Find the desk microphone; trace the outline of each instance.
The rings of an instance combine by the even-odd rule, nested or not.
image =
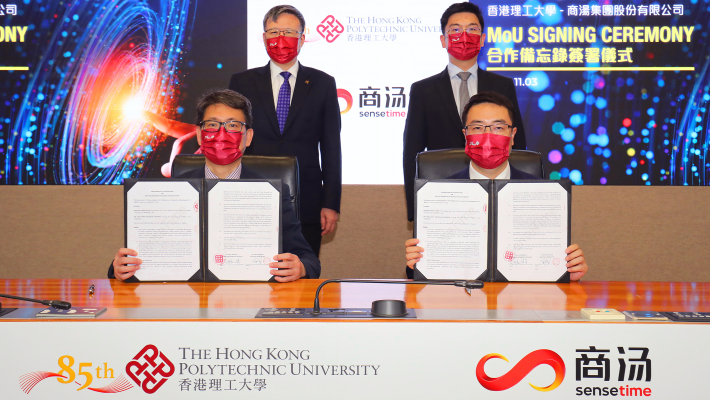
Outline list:
[[[356,283],[371,283],[394,284],[413,284],[436,285],[448,285],[460,287],[467,289],[479,289],[484,287],[484,282],[476,280],[456,281],[435,281],[431,280],[417,281],[378,280],[334,279],[330,279],[321,283],[316,290],[312,314],[317,315],[321,314],[319,299],[319,295],[322,287],[329,283],[335,282]],[[372,314],[376,316],[389,317],[395,317],[407,315],[406,302],[399,300],[375,300],[372,305]]]
[[[39,300],[9,295],[4,294],[0,294],[0,297],[8,298],[18,300],[38,303],[52,307],[56,309],[65,310],[69,310],[72,306],[70,302],[63,301],[59,300]]]

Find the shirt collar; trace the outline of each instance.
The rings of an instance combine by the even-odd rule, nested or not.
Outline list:
[[[273,81],[279,76],[281,72],[285,72],[281,68],[275,65],[273,61],[269,61],[271,77],[272,81]],[[292,67],[287,70],[294,78],[296,78],[299,68],[299,62],[296,62]]]
[[[470,179],[490,179],[474,169],[472,163],[474,162],[469,162],[469,175]],[[511,172],[510,165],[508,161],[506,161],[506,168],[496,177],[493,179],[510,179]]]
[[[240,179],[242,168],[242,163],[239,163],[239,166],[226,177],[226,179]],[[219,179],[217,175],[212,172],[209,168],[207,164],[205,164],[205,178],[208,179]]]
[[[449,72],[450,79],[458,78],[457,74],[463,71],[462,69],[450,62],[449,62],[447,66],[448,74]],[[476,63],[468,70],[472,75],[472,77],[477,78],[478,64]]]

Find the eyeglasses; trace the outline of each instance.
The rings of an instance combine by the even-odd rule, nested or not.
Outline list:
[[[470,35],[477,34],[475,35],[480,35],[481,33],[481,28],[476,26],[474,27],[470,27],[465,29],[456,27],[451,29],[445,32],[449,35],[459,35],[463,33],[465,31]]]
[[[207,120],[199,123],[200,126],[203,131],[211,133],[215,133],[219,131],[222,126],[224,126],[226,132],[232,133],[236,133],[241,132],[246,125],[246,123],[244,122],[232,120],[224,122],[222,122],[211,120]]]
[[[287,37],[300,37],[303,32],[300,32],[296,30],[290,29],[286,29],[280,30],[276,28],[273,29],[265,30],[266,36],[270,38],[274,38],[279,36],[282,34]]]
[[[488,125],[476,124],[472,124],[465,127],[466,133],[468,135],[477,134],[481,134],[485,133],[487,127],[490,129],[491,133],[499,135],[505,135],[514,127],[511,125],[500,123],[496,124]]]

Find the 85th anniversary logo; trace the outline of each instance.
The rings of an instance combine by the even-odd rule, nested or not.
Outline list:
[[[101,366],[94,368],[92,363],[86,363],[80,362],[76,368],[74,357],[67,355],[60,356],[57,363],[61,369],[58,373],[43,371],[32,372],[20,376],[19,383],[23,392],[27,394],[40,382],[45,379],[55,377],[59,383],[66,384],[73,382],[81,386],[76,390],[88,389],[95,392],[104,393],[119,393],[132,388],[134,383],[146,393],[151,394],[156,392],[175,372],[175,367],[169,359],[153,345],[149,344],[139,351],[125,367],[125,373],[132,381],[128,380],[122,373],[110,384],[99,387],[90,387],[94,380],[93,370],[98,379],[114,378],[114,370],[105,363]],[[85,377],[84,383],[77,382],[77,375]]]

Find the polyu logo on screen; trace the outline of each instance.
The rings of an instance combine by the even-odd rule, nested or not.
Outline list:
[[[495,378],[488,376],[483,369],[487,361],[494,358],[502,359],[508,362],[507,358],[501,354],[493,353],[484,356],[478,363],[476,369],[476,375],[479,382],[483,387],[491,391],[501,391],[506,390],[516,385],[534,369],[538,366],[543,364],[551,366],[555,372],[555,379],[550,385],[542,387],[535,386],[531,383],[528,384],[536,390],[545,392],[553,390],[561,384],[565,375],[565,364],[561,357],[556,353],[550,350],[542,349],[531,352],[524,357],[505,374],[499,377]]]
[[[333,15],[328,15],[317,27],[317,32],[329,43],[331,43],[337,39],[344,31],[344,27]]]

